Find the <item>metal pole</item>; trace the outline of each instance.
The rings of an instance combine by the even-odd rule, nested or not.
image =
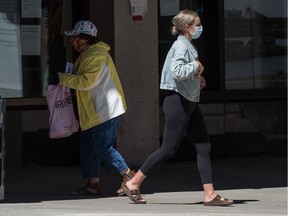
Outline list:
[[[5,156],[5,122],[6,104],[6,100],[1,97],[1,94],[0,97],[0,200],[3,200],[4,198],[4,183],[5,171],[4,164]]]

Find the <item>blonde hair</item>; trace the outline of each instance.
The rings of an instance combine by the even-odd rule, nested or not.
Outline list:
[[[178,34],[183,34],[185,27],[186,24],[193,24],[193,21],[194,23],[196,17],[200,17],[199,16],[197,13],[197,12],[187,9],[183,10],[181,10],[177,15],[173,17],[172,22],[173,26],[171,30],[171,34],[175,36],[180,35]]]

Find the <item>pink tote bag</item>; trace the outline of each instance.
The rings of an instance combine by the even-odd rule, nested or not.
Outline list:
[[[48,108],[50,114],[49,119],[49,137],[54,139],[67,137],[78,131],[79,127],[79,123],[75,117],[73,108],[72,97],[70,91],[65,90],[62,85],[58,84],[59,85],[48,85],[46,91],[46,97]]]

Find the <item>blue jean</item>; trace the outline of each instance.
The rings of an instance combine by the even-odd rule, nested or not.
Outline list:
[[[116,140],[118,125],[119,127],[120,117],[116,117],[103,123],[80,133],[80,160],[81,164],[82,174],[84,178],[90,178],[94,177],[99,178],[100,176],[100,172],[101,162],[108,168],[112,170],[120,173],[128,169],[128,167],[125,161],[117,150],[113,146]]]

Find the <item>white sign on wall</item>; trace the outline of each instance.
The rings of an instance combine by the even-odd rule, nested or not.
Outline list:
[[[148,4],[147,0],[130,0],[131,9],[132,19],[135,20],[143,20],[143,16],[147,14],[148,12]]]

